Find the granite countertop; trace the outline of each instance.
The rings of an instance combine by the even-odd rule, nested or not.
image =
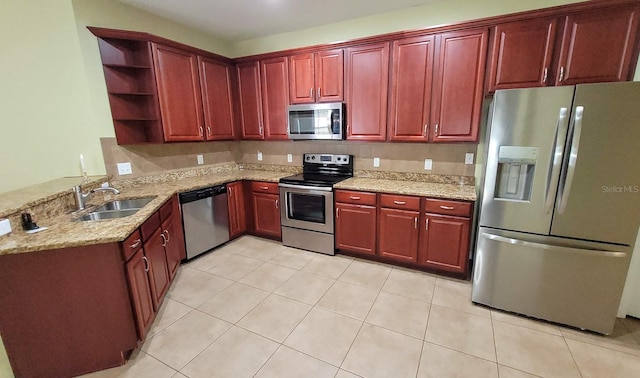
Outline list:
[[[111,199],[127,199],[156,196],[154,200],[132,215],[120,218],[96,221],[79,221],[75,219],[84,214],[91,211],[91,208],[74,214],[64,214],[47,219],[42,219],[38,221],[39,226],[49,228],[40,232],[29,234],[20,229],[14,229],[11,235],[4,237],[0,240],[0,255],[14,254],[123,241],[163,205],[172,196],[176,193],[240,180],[250,180],[276,182],[281,178],[292,174],[285,172],[245,170],[238,170],[219,174],[187,178],[165,182],[122,188],[115,182],[113,186],[121,190],[120,194],[116,196],[112,195]]]
[[[290,172],[247,169],[249,170],[230,170],[222,172],[192,177],[171,177],[158,180],[151,178],[133,183],[121,182],[114,182],[113,186],[122,192],[116,196],[107,193],[101,200],[96,195],[89,204],[98,205],[109,200],[155,197],[152,201],[133,215],[114,219],[95,221],[79,221],[75,219],[91,211],[92,207],[80,212],[69,213],[38,220],[39,225],[48,229],[30,235],[19,229],[15,229],[11,235],[0,238],[0,255],[6,255],[123,241],[163,205],[168,200],[177,193],[240,180],[276,182],[281,178],[293,174]],[[471,201],[476,201],[475,186],[466,185],[392,179],[355,177],[336,184],[334,188],[343,189],[442,198]]]
[[[438,198],[472,201],[476,201],[476,191],[474,185],[467,185],[425,182],[415,181],[395,180],[375,178],[367,178],[355,177],[343,181],[335,185],[334,188],[339,189],[376,192],[385,193],[411,195]]]

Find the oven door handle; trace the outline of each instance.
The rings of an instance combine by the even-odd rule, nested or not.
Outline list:
[[[279,183],[279,187],[294,189],[306,190],[310,190],[327,192],[331,192],[333,191],[333,187],[320,187],[312,186],[298,185]]]

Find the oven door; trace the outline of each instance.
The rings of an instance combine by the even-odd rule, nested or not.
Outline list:
[[[282,226],[285,226],[308,230],[333,234],[334,230],[333,211],[333,192],[331,187],[316,187],[299,185],[285,184],[280,183],[279,186],[281,206],[281,220]]]

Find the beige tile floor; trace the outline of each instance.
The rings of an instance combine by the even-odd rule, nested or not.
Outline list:
[[[470,283],[341,256],[328,256],[285,247],[276,242],[245,236],[191,262],[182,265],[142,348],[136,351],[126,365],[89,375],[96,377],[341,377],[595,377],[640,377],[640,320],[618,319],[613,336],[604,337],[473,305],[470,300]]]

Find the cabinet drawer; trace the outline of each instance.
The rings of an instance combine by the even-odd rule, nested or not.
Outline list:
[[[470,217],[472,213],[473,208],[472,203],[466,202],[446,200],[432,199],[428,198],[425,202],[424,211],[431,213],[451,215]]]
[[[173,210],[173,204],[174,200],[173,197],[168,201],[160,208],[159,213],[161,220],[164,221],[170,218],[172,214]]]
[[[339,190],[335,192],[335,200],[336,202],[356,204],[369,205],[376,206],[376,194],[372,193],[352,191]]]
[[[412,210],[419,211],[420,207],[420,198],[418,197],[398,195],[382,194],[380,202],[381,207],[392,208],[406,210]]]
[[[254,192],[258,192],[275,194],[279,194],[278,187],[278,183],[266,182],[258,182],[254,181],[251,185],[253,193]]]
[[[161,225],[161,221],[160,217],[159,212],[154,213],[150,218],[146,220],[140,228],[142,239],[143,241],[147,241],[152,235]]]
[[[142,246],[142,241],[140,231],[136,230],[126,239],[121,243],[124,261],[128,261]]]

